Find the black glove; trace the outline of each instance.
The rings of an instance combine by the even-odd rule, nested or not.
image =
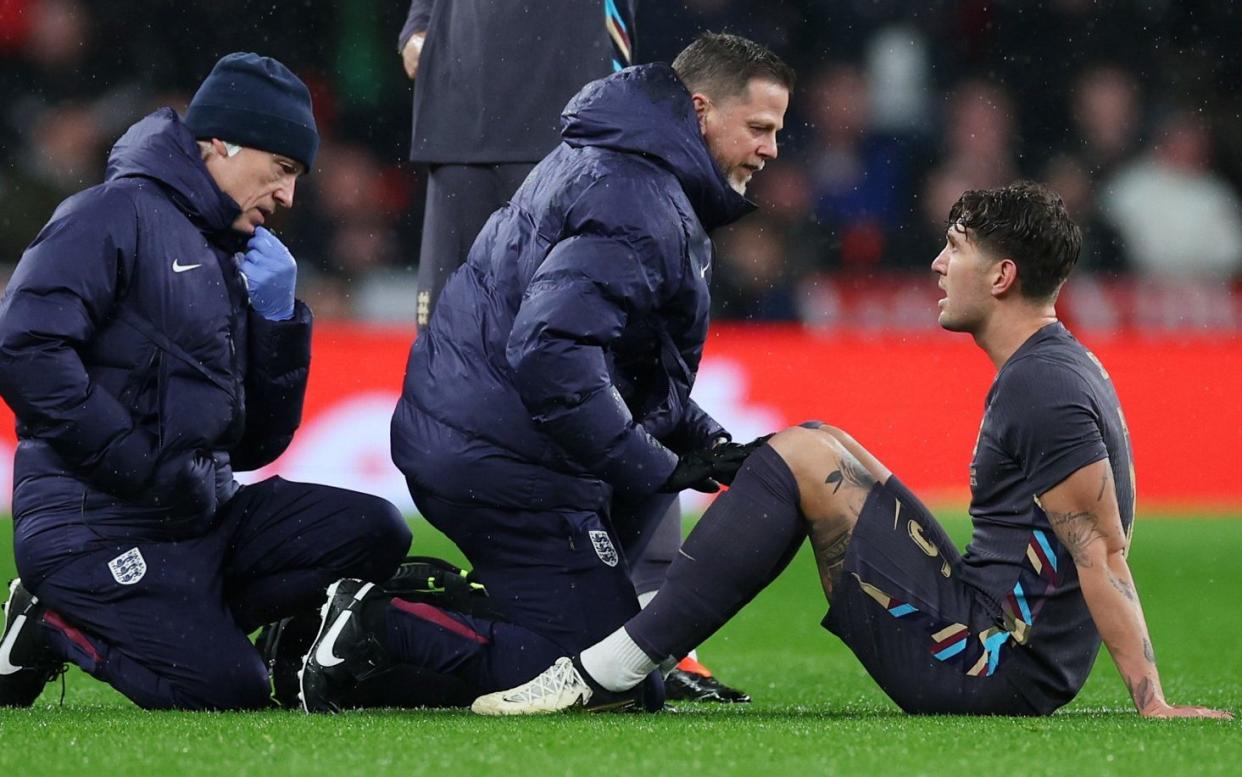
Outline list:
[[[714,493],[720,490],[720,484],[712,476],[714,461],[713,454],[715,449],[701,449],[680,456],[674,470],[660,490],[664,492],[679,492],[689,487],[704,493]]]
[[[768,440],[772,435],[766,435],[746,444],[720,442],[711,448],[693,451],[680,457],[675,469],[661,489],[666,492],[675,492],[690,488],[706,493],[713,493],[719,490],[721,484],[731,484],[737,472],[750,454]]]
[[[216,480],[216,463],[210,452],[201,450],[182,451],[161,461],[145,491],[137,501],[144,506],[162,508],[164,513],[162,532],[168,538],[199,536],[213,524],[219,507]]]
[[[743,444],[728,442],[717,445],[709,451],[713,456],[713,463],[712,478],[717,481],[726,485],[731,485],[738,471],[750,454],[765,443],[773,435],[769,434],[758,438],[749,443]]]

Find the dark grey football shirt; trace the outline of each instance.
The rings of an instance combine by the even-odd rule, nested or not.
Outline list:
[[[1135,489],[1128,431],[1114,387],[1101,362],[1058,322],[1045,326],[1028,339],[1001,368],[988,395],[971,467],[973,537],[962,560],[962,576],[993,600],[1013,640],[1013,659],[1022,664],[1023,692],[1040,705],[1060,706],[1072,698],[1086,681],[1101,641],[1081,594],[1074,564],[1067,550],[1061,546],[1036,499],[1082,467],[1107,457],[1111,464],[1123,526],[1129,534],[1133,520]]]

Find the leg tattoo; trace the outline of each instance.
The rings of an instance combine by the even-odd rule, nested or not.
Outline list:
[[[848,530],[831,533],[821,524],[812,524],[810,537],[822,585],[829,602],[831,602],[833,591],[840,575],[852,533]]]
[[[869,490],[875,482],[874,477],[853,456],[845,454],[839,462],[839,466],[828,474],[824,482],[833,485],[833,495],[837,493],[843,483]]]

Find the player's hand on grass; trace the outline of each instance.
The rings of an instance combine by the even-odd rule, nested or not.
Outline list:
[[[1171,705],[1163,701],[1153,701],[1139,713],[1143,717],[1164,719],[1175,718],[1203,718],[1232,720],[1234,716],[1230,712],[1203,707],[1186,705]]]

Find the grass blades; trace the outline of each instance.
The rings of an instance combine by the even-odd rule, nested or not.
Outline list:
[[[752,693],[755,703],[735,707],[683,704],[677,714],[574,716],[526,719],[481,719],[460,711],[368,711],[321,718],[280,711],[257,713],[147,713],[76,669],[69,673],[64,705],[59,706],[60,685],[50,686],[32,710],[0,710],[0,775],[157,773],[184,776],[204,774],[471,774],[509,772],[520,775],[789,774],[948,774],[980,771],[1022,775],[1103,774],[1236,774],[1242,761],[1242,729],[1239,722],[1189,721],[1154,722],[1138,719],[1106,653],[1076,702],[1050,719],[905,717],[883,696],[845,647],[817,625],[825,609],[810,555],[805,551],[782,577],[702,649],[702,658],[724,679]],[[1138,523],[1131,562],[1149,621],[1167,693],[1171,700],[1242,710],[1242,663],[1240,615],[1242,520],[1144,517]],[[416,552],[461,557],[425,524],[415,522]],[[12,572],[7,521],[0,530],[0,583]],[[952,535],[963,544],[969,527],[962,516],[945,520]]]

